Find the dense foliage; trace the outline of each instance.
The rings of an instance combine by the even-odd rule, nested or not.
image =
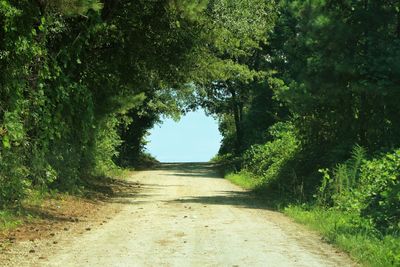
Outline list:
[[[324,174],[322,185],[319,189],[317,199],[324,205],[332,206],[336,209],[347,211],[358,214],[370,219],[374,224],[375,227],[381,230],[400,231],[400,203],[399,199],[400,195],[400,182],[398,178],[400,171],[400,151],[397,150],[392,153],[385,154],[377,158],[369,160],[365,159],[365,151],[360,147],[355,147],[352,158],[346,162],[338,165],[331,173],[329,170],[321,170]]]
[[[207,110],[217,115],[224,138],[218,158],[225,162],[234,162],[231,166],[248,178],[251,173],[257,180],[256,187],[269,187],[298,200],[318,200],[321,205],[356,213],[371,220],[380,231],[398,232],[400,219],[399,208],[400,199],[399,188],[400,177],[398,155],[400,144],[400,109],[398,103],[400,96],[400,2],[371,0],[355,1],[293,1],[276,2],[277,15],[273,18],[272,29],[265,32],[266,39],[245,62],[251,71],[257,72],[253,79],[240,81],[230,81],[241,90],[239,99],[236,92],[225,93],[224,106],[219,104]],[[238,116],[233,103],[239,103],[240,116]],[[212,84],[218,88],[221,84]]]
[[[218,119],[223,139],[218,158],[236,171],[240,171],[256,180],[257,187],[269,187],[296,199],[314,201],[322,207],[347,212],[367,220],[382,233],[399,232],[400,174],[399,150],[400,144],[400,3],[396,1],[363,0],[359,1],[297,0],[266,1],[262,0],[157,0],[153,1],[105,0],[0,0],[0,206],[17,204],[31,188],[48,189],[79,190],[82,181],[89,175],[101,175],[119,166],[127,166],[140,162],[147,132],[163,116],[177,117],[188,110],[202,107]]]
[[[266,32],[271,30],[276,13],[274,2],[240,0],[188,1],[158,0],[154,1],[68,0],[51,1],[45,0],[28,1],[0,0],[0,11],[0,206],[17,204],[31,188],[45,190],[52,188],[72,191],[79,190],[83,180],[90,175],[100,176],[120,166],[128,166],[141,161],[147,131],[163,116],[177,117],[181,114],[200,105],[213,106],[219,110],[224,101],[208,101],[234,90],[237,94],[236,110],[240,113],[243,90],[238,86],[263,76],[246,64],[266,40]],[[232,84],[229,89],[213,90],[218,83]]]
[[[229,15],[239,16],[238,9],[245,1],[237,1],[237,6],[230,6],[229,1],[171,1],[167,0],[147,1],[72,0],[54,1],[41,0],[33,1],[0,0],[0,206],[17,203],[30,188],[54,188],[70,190],[79,190],[80,181],[88,175],[99,175],[117,167],[134,163],[141,154],[146,133],[162,115],[177,117],[184,108],[183,101],[193,90],[190,81],[206,79],[208,70],[229,64],[219,61],[210,50],[236,49],[238,36],[219,21],[220,11],[226,10],[226,18],[230,21]],[[233,41],[229,44],[224,42],[225,37]]]
[[[134,86],[136,66],[123,66],[130,61],[128,52],[129,36],[125,36],[121,25],[122,15],[113,17],[110,12],[125,9],[125,16],[132,16],[133,22],[140,23],[144,16],[134,16],[135,8],[112,7],[107,3],[102,4],[95,1],[0,1],[0,8],[0,64],[1,68],[0,87],[0,135],[2,142],[0,153],[0,161],[1,205],[11,203],[22,198],[28,187],[35,186],[43,187],[52,186],[71,190],[76,189],[80,178],[92,173],[113,167],[112,158],[118,155],[117,147],[122,141],[118,135],[117,128],[124,119],[125,112],[144,101],[145,95]],[[133,74],[126,76],[127,70]]]

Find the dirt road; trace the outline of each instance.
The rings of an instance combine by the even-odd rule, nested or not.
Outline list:
[[[140,183],[141,187],[138,193],[126,193],[113,200],[119,205],[123,205],[123,209],[102,226],[75,237],[64,244],[56,253],[37,263],[37,266],[218,266],[352,266],[352,262],[347,257],[321,241],[319,237],[291,221],[281,214],[267,209],[249,194],[225,180],[218,177],[212,168],[205,164],[165,164],[156,170],[140,172],[129,179]]]

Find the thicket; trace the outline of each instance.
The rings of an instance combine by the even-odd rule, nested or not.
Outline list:
[[[175,112],[177,100],[169,96],[170,107],[154,108],[161,99],[155,92],[180,80],[182,76],[176,74],[188,51],[192,48],[193,38],[186,32],[190,26],[185,29],[176,26],[179,21],[190,23],[184,16],[187,11],[162,0],[149,2],[73,0],[65,1],[16,1],[0,0],[0,7],[0,176],[0,206],[17,204],[31,188],[46,190],[50,188],[73,191],[79,190],[80,180],[90,175],[100,175],[116,167],[119,155],[127,152],[121,148],[125,137],[120,133],[134,124],[138,134],[133,137],[135,145],[140,143],[146,130],[154,124],[160,114]],[[139,124],[138,113],[142,119],[149,109],[156,115],[146,117],[147,123]],[[134,153],[141,148],[129,147]]]
[[[117,167],[116,163],[121,151],[124,136],[120,134],[121,129],[132,125],[134,117],[128,112],[145,113],[151,103],[159,100],[155,92],[171,82],[171,78],[190,47],[184,30],[172,26],[185,11],[178,11],[164,1],[145,2],[76,0],[54,1],[15,1],[1,0],[0,5],[0,137],[0,206],[17,204],[32,187],[42,190],[49,188],[73,191],[79,190],[81,180],[90,175],[99,175]],[[157,120],[158,116],[151,116],[145,125],[138,125],[138,119],[134,122],[139,133],[135,138],[141,141],[144,132]],[[154,62],[160,55],[165,62],[162,66]],[[164,114],[168,114],[169,110],[163,109]]]
[[[326,240],[337,245],[368,266],[399,266],[400,262],[400,161],[399,157],[400,139],[400,30],[400,2],[371,0],[354,1],[287,0],[275,2],[276,15],[265,34],[268,38],[243,60],[254,74],[252,79],[244,80],[233,77],[212,84],[203,106],[218,118],[223,140],[216,161],[220,163],[231,181],[249,189],[253,189],[281,209],[291,217],[312,227],[320,232]]]
[[[178,117],[183,113],[205,103],[211,92],[218,97],[209,85],[237,77],[243,85],[261,75],[246,64],[246,60],[266,41],[265,32],[271,29],[275,14],[275,5],[261,0],[176,1],[170,0],[140,1],[118,0],[34,0],[0,0],[0,207],[17,205],[31,189],[45,191],[49,189],[79,191],[86,176],[102,176],[111,170],[151,160],[143,151],[147,131],[163,116]]]
[[[315,203],[324,207],[357,214],[371,221],[373,227],[384,233],[399,233],[400,178],[398,152],[400,145],[400,108],[398,104],[400,97],[400,2],[371,0],[355,1],[314,1],[279,1],[276,6],[277,14],[273,21],[273,27],[266,33],[269,39],[247,58],[246,64],[259,75],[252,80],[243,82],[234,80],[222,85],[231,89],[224,97],[225,109],[208,109],[217,115],[224,138],[219,155],[222,163],[236,162],[228,167],[247,178],[251,174],[257,181],[254,186],[273,189],[290,198]]]

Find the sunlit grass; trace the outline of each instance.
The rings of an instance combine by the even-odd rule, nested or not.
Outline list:
[[[379,231],[374,228],[370,221],[355,214],[348,213],[336,210],[332,210],[312,205],[297,204],[287,205],[287,199],[279,199],[279,195],[274,195],[274,199],[265,198],[265,201],[269,201],[271,205],[293,219],[297,222],[305,225],[321,234],[326,241],[336,246],[347,253],[356,261],[365,266],[378,267],[385,266],[400,266],[400,236],[395,234],[382,235]],[[257,191],[261,198],[266,193],[265,188],[260,191],[261,185],[261,179],[254,178],[251,174],[244,172],[232,173],[225,176],[231,182],[245,189]]]
[[[12,230],[20,226],[26,222],[31,221],[35,219],[34,215],[28,211],[27,207],[33,207],[37,206],[38,207],[42,205],[45,199],[59,197],[62,195],[52,191],[34,190],[32,189],[28,191],[26,196],[18,206],[14,207],[10,207],[6,209],[0,210],[0,231]]]
[[[231,173],[225,176],[225,178],[232,182],[232,183],[237,185],[245,189],[252,190],[257,188],[260,184],[260,180],[255,178],[250,174],[245,172],[241,172],[239,173]]]
[[[356,214],[350,214],[339,211],[331,210],[327,210],[315,207],[290,206],[284,209],[284,213],[298,222],[306,225],[310,228],[320,233],[329,242],[336,245],[344,251],[348,252],[352,258],[367,266],[400,266],[400,237],[393,235],[382,235],[370,225],[369,221],[360,217]]]
[[[8,210],[0,210],[0,231],[11,230],[17,227],[22,224],[22,222],[16,214],[15,212]]]

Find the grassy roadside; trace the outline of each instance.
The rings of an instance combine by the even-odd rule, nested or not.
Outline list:
[[[107,173],[107,177],[92,177],[82,181],[81,185],[70,192],[60,192],[56,190],[44,190],[30,189],[25,198],[17,206],[0,209],[0,238],[10,232],[25,225],[34,224],[50,218],[59,216],[60,214],[64,215],[68,213],[73,214],[75,210],[85,214],[85,210],[80,211],[80,204],[94,204],[98,201],[103,200],[113,195],[114,193],[122,190],[129,185],[123,181],[135,172],[131,169],[120,169]]]
[[[22,224],[22,222],[21,218],[16,211],[12,210],[0,210],[0,232],[2,231],[15,229],[17,227]]]
[[[251,174],[242,172],[240,174],[238,173],[230,173],[225,176],[225,178],[232,182],[232,183],[237,185],[245,189],[252,190],[258,187],[259,183],[257,179],[253,178],[253,177]]]
[[[326,241],[336,246],[349,254],[355,260],[365,266],[377,267],[380,266],[400,266],[400,236],[396,235],[383,235],[373,227],[371,226],[370,222],[362,218],[357,214],[351,214],[340,211],[321,208],[315,205],[295,204],[288,205],[286,200],[275,199],[272,204],[280,211],[292,218],[297,222],[305,225],[309,228],[320,233]],[[256,190],[262,194],[259,188],[259,182],[248,174],[243,174],[228,174],[225,178],[237,185],[249,190]]]
[[[400,266],[400,238],[392,235],[383,235],[373,228],[368,226],[369,222],[361,218],[356,214],[350,214],[339,211],[332,210],[328,210],[313,206],[307,207],[299,205],[292,205],[284,208],[283,213],[294,219],[297,222],[307,225],[309,228],[318,232],[324,237],[326,241],[335,245],[344,251],[348,252],[352,258],[366,266]]]
[[[51,192],[42,192],[38,190],[29,190],[27,196],[18,206],[14,207],[9,207],[5,209],[0,209],[0,233],[11,231],[23,225],[28,223],[35,222],[39,217],[35,211],[39,210],[45,206],[45,202],[53,201],[59,200],[63,198],[63,194],[59,193]]]

